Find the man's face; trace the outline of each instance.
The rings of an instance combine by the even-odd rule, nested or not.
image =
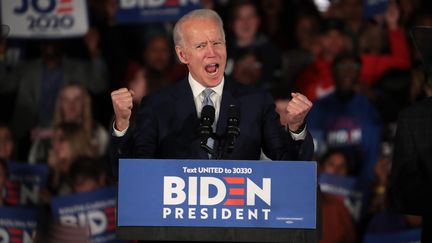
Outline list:
[[[233,24],[233,31],[237,39],[241,40],[254,38],[258,31],[259,26],[260,24],[260,20],[253,5],[245,5],[238,8]]]
[[[360,72],[360,68],[359,64],[354,61],[356,60],[347,59],[343,60],[334,67],[334,79],[336,88],[338,92],[345,93],[350,93],[354,91],[356,83],[358,82]]]
[[[188,66],[189,71],[194,79],[206,87],[215,87],[220,83],[223,77],[227,58],[224,36],[216,21],[209,19],[200,19],[198,20],[190,20],[183,23],[181,27],[182,34],[182,43],[175,48],[180,61]]]

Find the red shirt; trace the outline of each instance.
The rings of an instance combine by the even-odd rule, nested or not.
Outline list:
[[[411,66],[410,53],[407,41],[404,32],[400,29],[399,29],[389,31],[389,36],[391,53],[387,54],[362,54],[360,57],[362,61],[362,67],[360,73],[360,81],[366,85],[370,86],[379,80],[384,73],[392,69],[408,70]],[[307,96],[312,101],[323,96],[334,90],[334,84],[331,67],[332,63],[320,57],[318,57],[315,61],[303,70],[300,74],[296,82],[300,92]]]

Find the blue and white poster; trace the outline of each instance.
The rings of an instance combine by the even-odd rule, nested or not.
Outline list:
[[[52,210],[53,214],[62,224],[70,226],[76,226],[89,227],[91,232],[92,242],[123,242],[116,240],[115,233],[116,226],[115,222],[116,216],[116,188],[109,187],[88,192],[73,194],[52,199]]]
[[[153,160],[121,159],[119,163],[118,220],[118,226],[180,226],[203,227],[239,227],[272,228],[295,228],[312,229],[316,228],[316,188],[317,184],[316,163],[312,162],[240,161],[184,160]]]
[[[5,243],[28,243],[33,242],[33,238],[35,233],[37,224],[36,215],[36,211],[31,209],[18,207],[0,207],[0,242]]]
[[[40,192],[42,188],[46,187],[48,178],[49,170],[48,165],[32,165],[24,163],[14,162],[8,162],[9,170],[9,176],[8,180],[6,184],[6,189],[4,195],[5,202],[9,205],[35,205],[39,202],[39,198]]]
[[[175,21],[185,14],[192,10],[201,8],[200,0],[119,0],[119,8],[116,15],[116,19],[118,23],[131,23],[150,22],[154,22]]]
[[[75,37],[82,36],[86,34],[88,30],[88,16],[86,2],[85,0],[0,0],[1,18],[1,22],[6,25],[10,26],[10,30],[9,37],[14,38],[52,38]]]
[[[357,178],[348,176],[339,176],[325,173],[321,173],[319,177],[319,182],[320,188],[323,193],[326,193],[339,196],[343,199],[346,207],[355,221],[359,222],[365,209],[367,199],[365,195],[365,189],[361,182]]]

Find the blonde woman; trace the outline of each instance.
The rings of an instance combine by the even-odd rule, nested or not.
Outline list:
[[[100,156],[104,154],[106,150],[109,141],[109,137],[107,131],[102,126],[95,122],[92,115],[91,98],[86,89],[79,84],[75,83],[66,84],[60,91],[56,103],[54,112],[53,123],[54,127],[58,126],[63,123],[74,123],[79,124],[90,141],[91,145],[96,148],[96,155]],[[29,158],[29,163],[34,163],[46,160],[50,146],[51,148],[50,142],[53,135],[52,128],[49,128],[48,136],[35,140],[30,151]]]
[[[53,120],[55,126],[65,122],[70,123],[76,123],[81,125],[86,135],[91,139],[91,143],[97,150],[97,155],[102,155],[105,153],[109,140],[108,132],[99,124],[94,121],[91,106],[91,98],[86,89],[82,86],[78,84],[68,84],[63,87],[60,92],[56,103]]]
[[[64,194],[70,192],[65,179],[67,178],[71,164],[78,158],[83,156],[92,157],[96,157],[96,153],[94,147],[92,146],[89,138],[82,126],[76,123],[62,123],[54,127],[52,139],[52,147],[49,152],[48,157],[48,164],[51,170],[50,187],[53,193]]]

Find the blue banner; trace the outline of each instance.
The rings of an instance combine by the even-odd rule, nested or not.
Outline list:
[[[10,162],[8,163],[10,175],[6,184],[5,200],[8,205],[36,205],[39,200],[40,190],[46,186],[47,184],[49,169],[47,165],[32,165],[24,163],[14,162]]]
[[[116,21],[119,23],[131,23],[150,22],[154,22],[175,21],[185,14],[192,10],[201,8],[200,0],[155,0],[151,1],[133,0],[119,0],[119,8],[116,14]]]
[[[364,237],[363,243],[416,243],[420,243],[421,241],[421,229],[411,229],[413,230],[408,230],[396,232],[383,233],[377,234],[366,234]]]
[[[187,160],[151,160],[121,159],[119,163],[118,226],[181,226],[204,227],[246,227],[269,228],[293,228],[314,229],[316,225],[316,187],[317,183],[316,166],[315,162],[237,161]]]
[[[0,242],[5,243],[33,242],[33,237],[36,230],[37,223],[35,210],[19,207],[0,207]]]
[[[334,195],[341,196],[343,199],[346,207],[355,221],[359,222],[363,215],[365,209],[366,203],[366,193],[365,189],[363,185],[357,178],[349,176],[339,176],[325,173],[321,173],[319,177],[319,183],[322,193],[328,193]]]
[[[365,19],[371,18],[377,15],[379,15],[385,12],[387,8],[389,1],[390,0],[363,0],[363,14]]]
[[[104,188],[97,190],[83,193],[79,193],[61,197],[53,198],[52,201],[52,211],[55,217],[59,219],[62,224],[74,226],[89,226],[92,238],[92,242],[120,242],[115,239],[115,230],[116,226],[115,223],[116,199],[116,188]]]

